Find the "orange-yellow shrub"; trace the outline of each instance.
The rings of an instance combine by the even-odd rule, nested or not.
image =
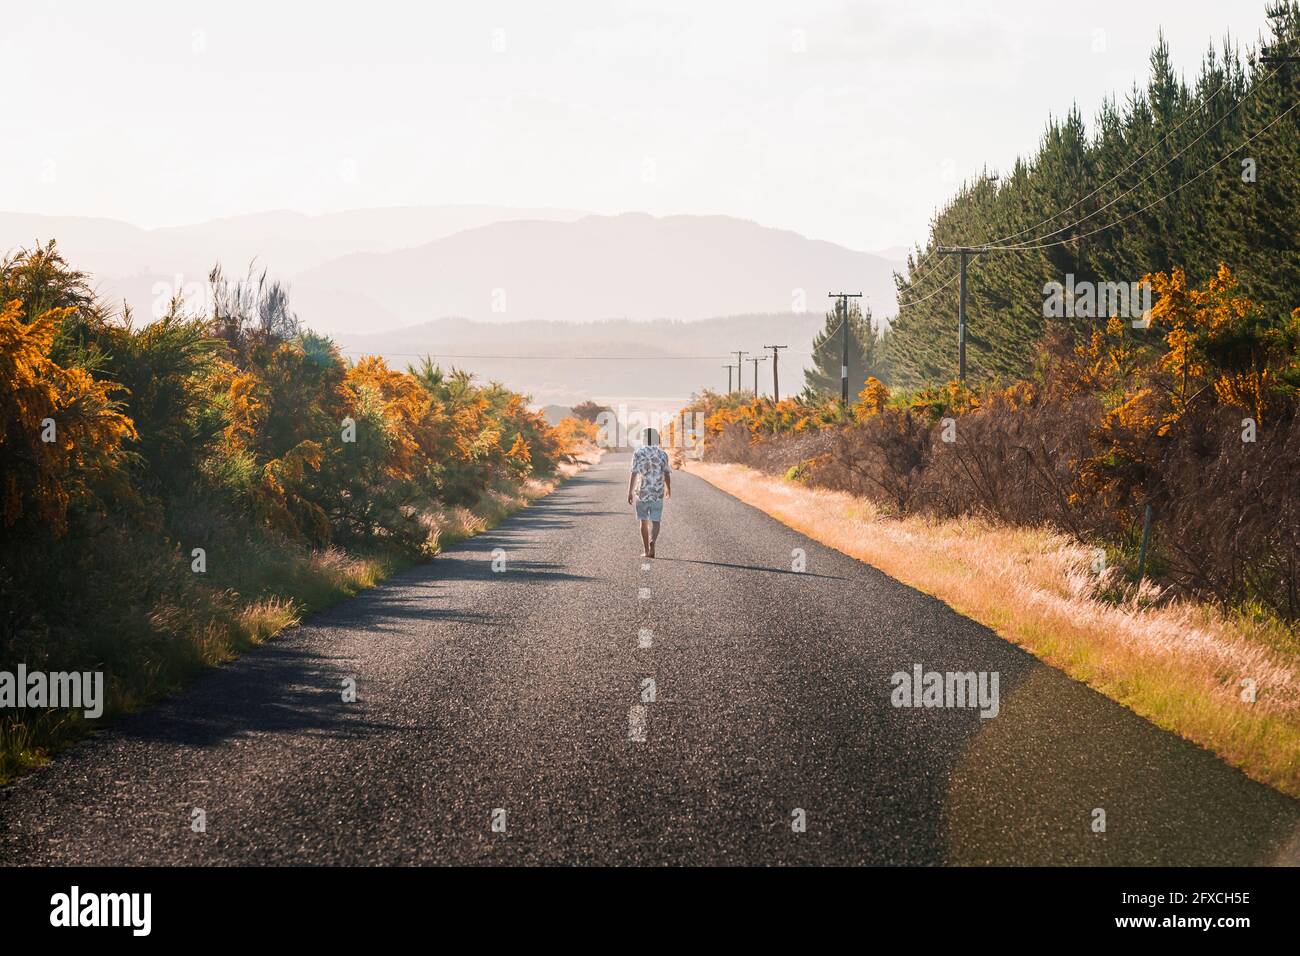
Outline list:
[[[83,368],[60,366],[49,357],[58,324],[72,309],[49,310],[27,324],[19,299],[0,306],[0,458],[4,463],[0,517],[7,528],[26,518],[46,522],[56,535],[65,533],[68,506],[76,499],[93,501],[92,484],[115,475],[124,459],[123,442],[136,437],[135,426],[109,395],[118,387],[113,382],[97,381]]]

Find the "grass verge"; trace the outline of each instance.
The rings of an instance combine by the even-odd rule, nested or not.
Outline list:
[[[1152,603],[1142,591],[1119,603],[1113,601],[1115,568],[1093,571],[1097,549],[1050,529],[1005,527],[974,517],[940,520],[921,516],[887,517],[865,498],[812,488],[738,465],[691,462],[686,470],[809,537],[874,566],[903,583],[931,595],[1157,725],[1205,747],[1252,778],[1300,798],[1300,641],[1294,631],[1270,620],[1231,615],[1211,606],[1185,601]]]

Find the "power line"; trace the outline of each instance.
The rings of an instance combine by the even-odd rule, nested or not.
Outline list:
[[[384,349],[339,349],[341,353],[347,355],[375,355],[439,359],[523,360],[560,361],[581,361],[585,360],[602,361],[652,361],[673,360],[708,361],[731,357],[727,355],[537,355],[511,355],[459,354],[428,352],[397,352]]]
[[[1262,57],[1260,63],[1279,64],[1269,75],[1251,85],[1243,97],[1218,119],[1155,170],[1145,176],[1132,186],[1102,206],[1072,223],[1064,225],[1024,243],[1001,245],[1009,239],[1015,239],[1052,221],[1097,195],[1134,168],[1188,123],[1205,111],[1210,104],[1228,85],[1227,78],[1194,110],[1120,171],[1081,198],[1058,210],[1036,224],[998,238],[984,241],[980,246],[1027,250],[1065,244],[1085,237],[1079,236],[1040,246],[1030,245],[1085,222],[1116,203],[1150,180],[1221,124],[1255,93],[1259,87],[1269,82],[1280,71],[1282,63],[1296,61],[1297,57]],[[950,286],[953,276],[944,285],[920,299],[905,302],[900,294],[898,298],[900,308],[905,305],[917,306]],[[909,276],[909,292],[942,267],[937,265],[923,271],[919,276]],[[1133,214],[1108,225],[1104,229],[1130,218]],[[1156,202],[1162,201],[1179,190],[1175,190]],[[1086,234],[1093,235],[1102,230]]]
[[[1054,247],[1067,244],[1096,235],[1156,206],[1170,198],[1205,175],[1274,126],[1300,105],[1299,100],[1276,118],[1235,147],[1229,150],[1215,162],[1192,178],[1183,182],[1177,187],[1151,203],[1097,229],[1060,240],[1039,244],[1018,244],[972,247],[978,252],[1007,250],[1020,251],[1029,251]]]
[[[905,305],[912,305],[929,297],[942,289],[934,290],[918,300],[905,300],[904,296],[912,292],[920,282],[920,281],[913,285],[909,285],[908,289],[896,294],[896,300],[899,304],[900,308]],[[940,265],[933,266],[925,271],[925,275],[929,276],[935,273],[943,271],[943,264],[947,261],[940,256]],[[952,279],[957,273],[951,273],[947,284],[951,284]],[[931,255],[939,255],[937,248]]]
[[[1238,101],[1221,117],[1205,129],[1194,139],[1172,155],[1163,163],[1153,171],[1145,176],[1123,192],[1116,196],[1106,203],[1079,219],[1071,223],[1059,227],[1047,233],[1037,236],[1032,239],[1028,240],[1024,243],[1008,244],[1003,245],[1001,239],[990,242],[982,243],[980,246],[986,249],[994,247],[1001,248],[1031,248],[1031,244],[1037,243],[1040,240],[1047,239],[1052,236],[1057,235],[1068,229],[1073,229],[1114,205],[1121,200],[1135,191],[1144,184],[1149,182],[1157,174],[1167,168],[1172,163],[1204,138],[1214,129],[1222,123],[1254,94],[1255,90],[1265,83],[1272,79],[1280,69],[1280,66],[1262,81],[1253,85],[1244,97]],[[1010,237],[1003,238],[1012,238],[1038,227],[1034,226],[1027,229],[1023,230],[1018,234],[1014,234]],[[1079,201],[1080,203],[1084,201],[1097,193],[1104,186],[1095,191],[1087,197]],[[1043,222],[1050,221],[1061,214],[1058,213]],[[1065,241],[1073,241],[1074,238],[1083,238],[1081,237],[1074,237]],[[1183,123],[1190,119],[1190,115]],[[1165,198],[1174,193],[1169,193]],[[1059,244],[1060,243],[1053,243],[1048,245]],[[1132,168],[1132,164],[1127,168]],[[1180,122],[1179,126],[1184,125]],[[1247,145],[1243,142],[1242,146]],[[1122,172],[1116,176],[1122,175]]]
[[[1070,210],[1081,205],[1114,183],[1167,141],[1170,137],[1207,108],[1212,100],[1219,95],[1228,84],[1226,78],[1213,93],[1203,101],[1197,109],[1183,119],[1172,129],[1163,134],[1158,142],[1154,144],[1142,153],[1126,167],[1083,197],[1057,211],[1041,221],[1018,232],[987,241],[984,245],[1002,243],[1009,239],[1015,239],[1061,216]],[[1233,106],[1233,110],[1252,95],[1255,88],[1253,85],[1244,98]],[[1230,110],[1205,132],[1222,122],[1233,111]]]
[[[1224,153],[1218,160],[1155,201],[1095,230],[1066,239],[1044,244],[1026,244],[939,248],[938,252],[942,254],[954,254],[958,256],[961,285],[958,310],[959,381],[964,381],[966,368],[965,344],[966,266],[968,257],[990,251],[1019,250],[1036,250],[1078,241],[1111,228],[1164,202],[1187,186],[1197,181],[1281,121],[1300,105],[1299,99],[1283,112],[1240,144]]]
[[[941,293],[951,286],[959,277],[959,272],[953,272],[945,283],[919,299],[910,301],[903,304],[909,307],[914,307],[919,305]]]
[[[909,293],[921,285],[929,277],[938,272],[942,272],[946,262],[941,257],[938,262],[933,264],[917,273],[909,273],[907,277],[908,288],[905,291]],[[896,292],[896,297],[902,293]],[[918,266],[921,261],[918,259]]]

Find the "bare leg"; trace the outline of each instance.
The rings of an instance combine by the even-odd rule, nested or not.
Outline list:
[[[650,556],[652,547],[651,540],[651,522],[644,520],[640,522],[640,531],[643,542],[643,556]]]
[[[653,521],[651,524],[651,531],[649,541],[651,548],[653,549],[660,531],[661,521]]]

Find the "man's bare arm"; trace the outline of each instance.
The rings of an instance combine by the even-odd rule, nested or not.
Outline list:
[[[633,497],[636,483],[638,476],[635,472],[630,475],[628,490],[628,503],[633,505]]]
[[[670,498],[671,496],[671,469],[665,471],[664,475],[665,489],[665,497]]]

